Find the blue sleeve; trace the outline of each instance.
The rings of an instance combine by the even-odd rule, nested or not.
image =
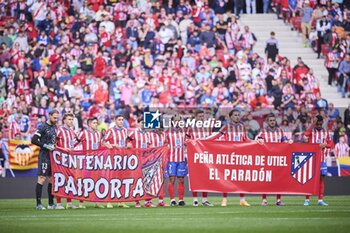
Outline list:
[[[8,160],[8,146],[7,139],[5,143],[5,140],[1,140],[1,145],[3,154],[5,158],[5,160]]]

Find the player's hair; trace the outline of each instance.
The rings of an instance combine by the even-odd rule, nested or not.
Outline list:
[[[119,114],[117,115],[116,115],[114,119],[116,120],[117,119],[120,117],[125,118],[124,115],[120,114]]]
[[[69,117],[73,117],[74,119],[74,114],[69,112],[70,113],[65,113],[63,116],[62,121],[66,121],[64,120]]]
[[[197,110],[195,113],[196,116],[203,113],[205,112],[202,110]]]
[[[234,112],[239,112],[239,110],[235,108],[236,109],[231,110],[229,113],[229,117],[231,117],[232,116]]]
[[[266,120],[270,119],[271,117],[276,118],[276,116],[272,113],[268,114],[268,116],[266,118]]]
[[[51,116],[54,114],[59,114],[59,111],[56,109],[54,109],[50,111],[49,114]]]
[[[173,120],[177,117],[179,117],[181,121],[182,117],[180,116],[182,115],[176,114],[171,117],[171,121],[175,121]]]
[[[88,119],[87,122],[88,126],[92,121],[97,120],[98,121],[97,117],[92,117]]]

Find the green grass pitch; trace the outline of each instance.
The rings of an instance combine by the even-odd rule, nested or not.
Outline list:
[[[269,206],[264,207],[260,206],[261,197],[248,195],[247,199],[252,207],[239,207],[237,196],[229,196],[227,207],[220,207],[221,197],[208,197],[216,205],[212,207],[192,207],[192,198],[186,197],[187,206],[183,207],[144,208],[138,209],[133,208],[127,209],[116,208],[112,209],[94,209],[92,203],[88,203],[86,210],[51,210],[39,211],[35,210],[35,199],[27,199],[0,200],[0,233],[12,232],[17,233],[25,232],[32,233],[80,232],[85,233],[96,232],[100,233],[109,232],[174,232],[179,233],[186,232],[264,232],[268,233],[279,232],[298,232],[302,233],[313,232],[322,233],[326,232],[339,233],[350,232],[350,196],[331,196],[324,199],[329,203],[328,207],[317,206],[316,197],[312,197],[310,207],[303,207],[304,198],[300,196],[293,197],[289,196],[282,198],[287,206],[279,207],[274,205],[274,196],[268,196]],[[46,204],[48,200],[42,200]],[[134,203],[128,203],[133,207]]]

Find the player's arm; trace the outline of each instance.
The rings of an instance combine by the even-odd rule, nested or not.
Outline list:
[[[34,134],[31,140],[31,143],[40,147],[43,147],[44,144],[41,141],[42,134],[44,133],[43,125],[41,125],[41,127],[40,125]]]
[[[264,144],[264,140],[262,131],[260,132],[259,133],[255,138],[255,142],[259,144]]]
[[[185,134],[185,139],[188,140],[192,139],[193,137],[192,138],[193,133],[193,129],[192,128],[188,128]]]
[[[80,143],[81,142],[79,138],[79,134],[78,137],[74,132],[74,147],[77,147]],[[81,132],[80,133],[80,134],[84,132],[83,131]]]
[[[37,130],[33,136],[31,142],[31,143],[38,146],[42,148],[42,147],[47,149],[50,150],[54,150],[55,146],[56,145],[50,144],[45,144],[42,142],[41,141],[42,136],[45,132],[44,127],[46,125],[41,125]]]
[[[80,144],[84,141],[86,141],[85,132],[83,131],[85,130],[81,131],[78,135],[76,139],[77,139],[78,144],[76,146]]]
[[[282,131],[282,135],[281,142],[292,144],[293,142],[293,140],[292,139],[288,139],[283,130]]]
[[[224,125],[219,131],[214,133],[206,138],[204,139],[207,140],[214,140],[218,139],[223,135],[225,135],[227,125]]]
[[[135,143],[135,130],[133,130],[127,135],[126,140],[126,147],[128,148],[132,148],[133,146],[134,141]]]
[[[334,144],[333,140],[331,140],[329,132],[327,132],[327,137],[326,142],[325,144],[321,144],[321,147],[324,148],[334,148]]]
[[[243,133],[243,142],[249,142],[247,143],[254,141],[252,140],[248,137],[248,135],[247,130],[245,126],[243,128],[244,132]]]
[[[335,146],[334,150],[334,154],[337,159],[339,155],[338,156],[339,151],[338,148],[339,144],[338,142]]]
[[[110,144],[110,140],[113,138],[111,138],[112,136],[111,129],[108,129],[105,136],[104,137],[101,141],[103,146],[105,146],[110,149],[114,148],[112,147],[114,146]]]

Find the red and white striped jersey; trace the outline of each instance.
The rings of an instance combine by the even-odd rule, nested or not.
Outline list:
[[[210,129],[206,127],[202,127],[200,128],[196,127],[192,127],[190,128],[189,128],[186,134],[186,136],[191,138],[192,139],[199,139],[197,140],[205,139],[209,136],[211,135],[211,129]]]
[[[267,128],[262,130],[257,136],[257,138],[261,137],[264,141],[266,143],[281,143],[283,138],[285,138],[285,135],[282,129],[276,127],[276,128],[272,130],[273,129]]]
[[[9,129],[10,133],[9,137],[11,138],[9,139],[14,139],[16,134],[20,133],[20,126],[15,120],[11,122]]]
[[[225,141],[244,142],[249,141],[249,139],[247,135],[247,131],[245,126],[241,123],[235,123],[231,122],[231,123],[225,125],[220,131],[223,133],[224,133],[224,139]]]
[[[154,131],[149,131],[151,132],[148,132],[149,141],[150,143],[150,147],[160,147],[165,145],[165,134],[161,132],[158,133]]]
[[[101,136],[100,132],[96,131],[92,131],[91,129],[85,129],[79,133],[78,138],[78,139],[82,146],[82,150],[96,150],[100,148],[101,142]]]
[[[349,153],[350,149],[348,144],[339,142],[335,145],[334,152],[335,156],[338,157],[345,157],[349,156]]]
[[[134,129],[128,135],[132,143],[134,149],[135,148],[148,148],[150,143],[149,140],[148,136],[149,134],[145,131],[140,130],[142,129]]]
[[[309,132],[311,132],[309,138],[309,143],[316,144],[327,144],[327,147],[323,149],[323,155],[321,159],[323,161],[325,157],[329,157],[330,155],[331,149],[334,145],[330,137],[329,131],[325,129],[318,130],[315,128],[314,128]]]
[[[125,128],[121,128],[113,127],[109,129],[108,129],[104,138],[104,142],[108,142],[110,144],[118,145],[118,147],[123,148],[127,147],[126,146],[128,135],[127,129]]]
[[[56,146],[66,149],[71,149],[72,151],[77,144],[77,140],[75,132],[71,129],[64,126],[60,126],[57,132]]]
[[[172,162],[181,162],[185,161],[185,133],[183,129],[173,130],[175,129],[169,129],[166,133],[165,131],[166,139],[166,140],[170,147],[170,156],[169,161]]]

